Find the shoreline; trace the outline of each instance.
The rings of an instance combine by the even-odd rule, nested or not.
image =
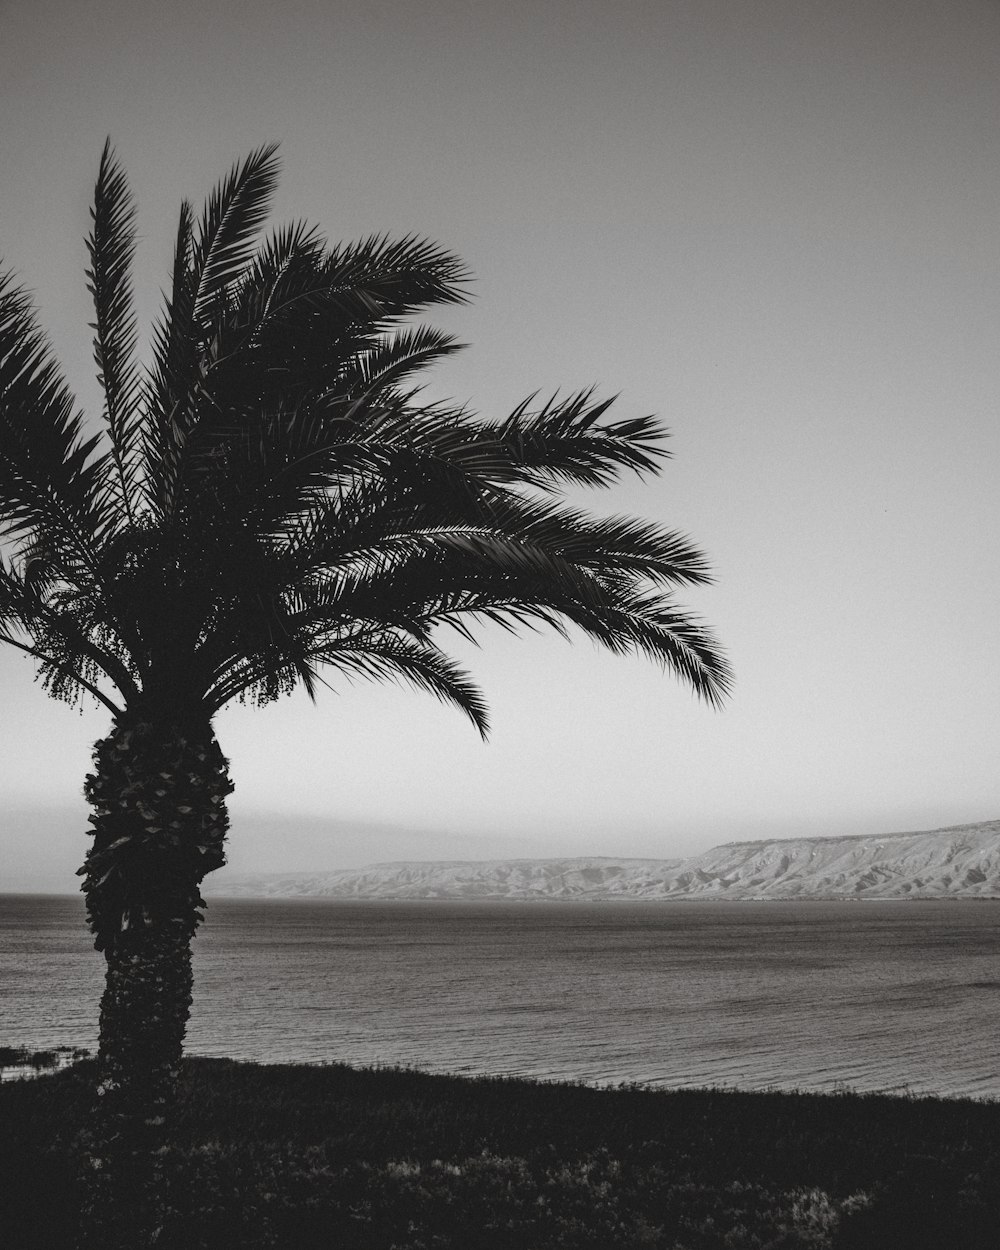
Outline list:
[[[735,897],[731,896],[673,896],[669,897],[608,895],[604,896],[520,896],[498,895],[456,896],[398,896],[274,895],[227,895],[210,893],[206,901],[206,908],[214,900],[221,902],[293,903],[298,902],[323,902],[353,904],[372,903],[401,903],[422,904],[445,903],[478,904],[523,903],[537,905],[571,906],[576,904],[641,905],[687,905],[744,904],[783,905],[845,903],[850,904],[961,903],[999,903],[1000,896],[889,896],[885,897],[818,895],[792,898],[764,896]]]
[[[951,1094],[910,1089],[907,1085],[860,1088],[836,1081],[831,1088],[771,1085],[757,1087],[734,1084],[663,1084],[628,1078],[593,1080],[528,1075],[517,1073],[443,1071],[414,1065],[386,1063],[359,1064],[333,1060],[257,1060],[184,1053],[184,1064],[226,1064],[262,1072],[277,1071],[323,1072],[335,1069],[367,1074],[406,1074],[422,1079],[478,1084],[498,1081],[522,1086],[610,1092],[628,1091],[656,1096],[691,1095],[731,1095],[754,1097],[892,1099],[905,1102],[926,1101],[949,1105],[964,1104],[1000,1107],[1000,1094]],[[96,1055],[87,1048],[63,1046],[36,1050],[0,1046],[0,1084],[53,1077],[81,1067],[85,1071],[97,1062]],[[4,1054],[10,1055],[17,1051],[24,1059],[4,1062]]]

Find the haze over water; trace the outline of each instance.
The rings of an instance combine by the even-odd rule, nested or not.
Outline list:
[[[260,1061],[406,1064],[437,1072],[509,1074],[600,1083],[637,1081],[665,1087],[704,1086],[830,1090],[842,1086],[955,1096],[1000,1097],[995,1055],[1000,1021],[997,908],[988,903],[570,904],[362,903],[214,900],[195,945],[196,994],[187,1043],[188,1053]],[[0,908],[0,1044],[94,1046],[103,961],[91,950],[76,897],[6,896]]]

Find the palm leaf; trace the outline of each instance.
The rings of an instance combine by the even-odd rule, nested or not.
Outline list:
[[[344,370],[361,355],[384,348],[384,324],[427,301],[463,298],[455,287],[464,271],[452,256],[419,240],[407,239],[393,245],[378,239],[326,256],[317,250],[315,237],[300,227],[272,242],[268,261],[245,266],[212,306],[203,308],[198,239],[183,278],[195,291],[192,333],[202,344],[193,360],[189,353],[181,368],[168,369],[170,334],[161,331],[155,405],[160,416],[162,476],[173,498],[189,476],[203,473],[205,457],[217,457],[220,442],[255,435],[261,423],[293,413],[299,423],[323,424],[322,414],[332,409],[342,418],[347,401]],[[451,349],[451,343],[423,336],[410,347],[423,352],[424,362]],[[234,190],[226,185],[217,196],[221,203]],[[205,216],[211,223],[222,211],[217,206]],[[231,180],[235,185],[244,171],[235,171]],[[173,307],[169,321],[179,323]]]
[[[535,397],[530,395],[503,421],[484,425],[485,436],[495,438],[507,449],[516,478],[547,489],[560,482],[596,487],[607,486],[617,480],[622,468],[640,473],[655,472],[669,453],[656,444],[666,436],[661,426],[651,417],[625,419],[615,422],[601,422],[614,400],[592,401],[593,389],[589,387],[560,401],[555,394],[538,410],[529,408]]]
[[[322,263],[325,245],[315,228],[301,221],[288,224],[273,232],[260,247],[231,290],[231,314],[217,326],[221,339],[220,355],[225,358],[252,340],[269,318],[276,315],[288,299],[294,300],[299,292],[303,275],[310,284]]]
[[[105,460],[91,457],[101,441],[99,436],[84,438],[82,418],[74,412],[75,401],[58,372],[45,339],[36,326],[28,296],[13,285],[11,274],[0,275],[0,532],[10,536],[27,535],[63,549],[92,571],[98,566],[96,548],[111,521],[98,505],[106,490]]]
[[[299,224],[271,240],[260,259],[246,268],[228,292],[227,304],[217,306],[215,319],[204,327],[214,346],[206,387],[222,407],[293,406],[307,396],[315,397],[332,390],[344,392],[344,378],[355,375],[360,357],[383,347],[385,330],[398,319],[432,303],[459,302],[465,270],[454,257],[418,239],[406,239],[394,244],[377,237],[326,254],[314,233]]]
[[[182,204],[175,250],[171,299],[155,332],[151,404],[153,423],[145,451],[151,485],[150,501],[159,515],[169,514],[175,507],[189,435],[199,420],[199,387],[211,364],[212,350],[210,323],[224,305],[228,288],[239,278],[254,256],[253,240],[264,220],[277,179],[276,144],[261,146],[233,169],[211,194],[196,225],[188,201]]]
[[[250,262],[254,253],[254,238],[265,221],[278,176],[277,144],[267,144],[254,151],[241,163],[234,166],[227,177],[217,186],[206,203],[197,228],[192,259],[194,279],[194,320],[200,325],[208,324],[214,305]]]
[[[374,680],[403,679],[418,689],[433,694],[442,701],[456,706],[467,715],[485,740],[489,731],[489,715],[481,693],[460,667],[436,647],[394,633],[387,632],[374,636],[343,639],[331,645],[321,646],[313,653],[315,659],[345,674],[363,676]]]
[[[731,692],[733,679],[731,669],[723,657],[714,635],[689,613],[677,607],[669,596],[648,594],[606,609],[598,616],[584,609],[573,618],[577,624],[608,649],[617,653],[639,652],[660,663],[686,683],[713,708],[721,708]]]
[[[464,289],[469,280],[468,270],[458,258],[427,239],[411,234],[395,241],[386,235],[372,235],[355,243],[335,247],[326,256],[322,274],[328,298],[340,302],[345,309],[365,309],[373,319],[384,323],[397,320],[432,305],[466,303],[468,298]]]
[[[182,201],[175,243],[171,290],[164,312],[154,329],[153,360],[150,373],[149,422],[145,430],[144,456],[146,469],[147,501],[157,516],[161,517],[169,513],[173,505],[179,459],[190,417],[188,409],[198,372],[196,338],[194,332],[194,292],[193,269],[194,230],[191,204]]]
[[[554,505],[546,500],[527,499],[511,491],[491,501],[488,516],[489,525],[530,545],[542,548],[578,565],[600,572],[627,573],[666,585],[705,585],[712,580],[706,557],[687,535],[636,518],[619,516],[593,517],[579,510]]]
[[[95,683],[98,675],[109,678],[125,698],[134,697],[138,692],[126,668],[112,652],[95,644],[87,635],[75,613],[55,610],[45,602],[46,578],[21,576],[0,557],[0,639],[39,660],[43,684],[58,697],[71,701],[84,689],[114,712],[121,711]],[[25,634],[31,641],[18,638],[14,634]]]
[[[563,630],[562,621],[572,622],[605,647],[616,652],[637,651],[655,659],[689,683],[711,706],[720,706],[730,689],[731,675],[713,636],[669,597],[645,588],[629,574],[620,578],[613,554],[586,552],[583,564],[570,559],[566,550],[557,553],[491,534],[428,535],[420,547],[414,538],[400,540],[399,557],[393,561],[391,544],[385,543],[362,564],[316,585],[323,590],[307,614],[317,626],[360,618],[391,623],[421,622],[426,628],[436,623],[458,624],[463,617],[481,617],[513,627],[539,622]]]
[[[113,496],[125,517],[131,522],[136,498],[136,481],[140,470],[138,438],[140,430],[140,376],[135,359],[137,332],[130,273],[135,247],[135,208],[129,187],[108,140],[103,150],[92,209],[93,227],[87,243],[91,264],[86,274],[95,309],[94,357],[105,399],[104,414],[110,434],[111,450],[117,478]]]
[[[464,348],[453,336],[445,334],[429,326],[422,326],[410,331],[405,331],[384,339],[366,352],[359,354],[353,370],[349,368],[343,376],[342,387],[344,394],[350,396],[357,392],[362,402],[391,388],[395,388],[412,373]]]

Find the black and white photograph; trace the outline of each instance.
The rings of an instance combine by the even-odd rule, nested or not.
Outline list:
[[[5,1250],[995,1250],[1000,1226],[1000,2],[965,0],[0,0],[0,1249]]]

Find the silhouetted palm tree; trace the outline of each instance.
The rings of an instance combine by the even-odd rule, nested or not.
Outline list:
[[[584,392],[492,420],[422,399],[413,374],[459,348],[449,335],[402,322],[428,305],[463,302],[466,273],[455,257],[416,237],[332,247],[301,223],[258,239],[277,177],[274,147],[258,149],[219,183],[197,220],[187,202],[181,206],[170,291],[146,367],[139,363],[130,274],[135,238],[133,200],[110,146],[105,146],[95,192],[88,276],[95,307],[95,359],[105,399],[101,426],[85,424],[39,332],[27,297],[4,275],[0,289],[0,639],[34,656],[47,692],[68,701],[90,694],[113,714],[111,733],[97,744],[87,783],[94,840],[81,873],[95,945],[106,957],[107,979],[100,1014],[100,1085],[105,1123],[151,1150],[161,1101],[174,1081],[191,1000],[190,942],[201,917],[200,882],[223,863],[230,778],[211,725],[214,714],[233,698],[265,703],[301,684],[313,696],[325,670],[405,679],[460,707],[485,734],[487,714],[478,690],[438,646],[436,627],[448,623],[464,633],[478,618],[510,626],[571,623],[616,652],[639,651],[663,663],[714,705],[727,693],[728,671],[713,638],[670,597],[673,586],[708,581],[705,559],[685,537],[628,517],[593,518],[558,501],[565,484],[606,485],[624,470],[655,471],[662,432],[651,419],[607,421],[609,403]],[[91,1146],[108,1177],[114,1176],[107,1130]]]

